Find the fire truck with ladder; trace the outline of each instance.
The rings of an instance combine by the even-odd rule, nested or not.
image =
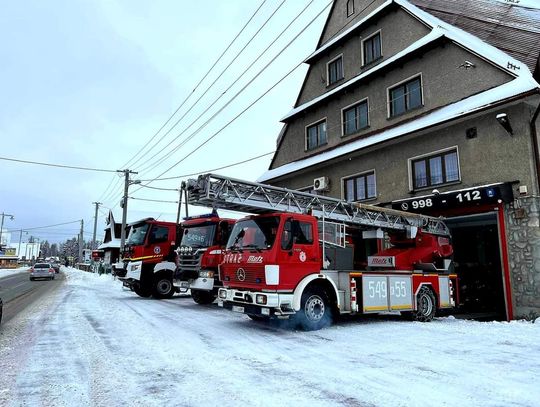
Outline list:
[[[268,185],[244,181],[212,174],[207,174],[188,181],[188,204],[246,212],[255,214],[236,221],[230,235],[219,271],[224,287],[218,291],[218,305],[247,315],[254,320],[265,320],[271,318],[293,319],[302,329],[313,330],[329,325],[334,317],[340,314],[370,314],[377,313],[404,314],[417,321],[431,321],[437,310],[452,308],[459,302],[457,276],[454,272],[451,258],[453,251],[448,228],[441,219],[331,198]],[[362,259],[362,247],[367,239],[377,239],[383,243],[375,255]]]

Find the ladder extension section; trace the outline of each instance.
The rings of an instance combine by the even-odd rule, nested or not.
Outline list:
[[[309,214],[326,221],[340,222],[372,228],[380,228],[390,230],[404,230],[414,236],[417,229],[421,229],[429,233],[444,236],[450,236],[449,230],[442,219],[359,203],[355,203],[264,184],[250,182],[213,174],[200,175],[197,179],[189,179],[185,187],[188,192],[188,204],[258,214],[277,212],[285,212]]]

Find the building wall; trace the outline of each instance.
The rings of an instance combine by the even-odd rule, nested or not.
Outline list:
[[[325,43],[337,34],[351,26],[358,20],[369,14],[386,1],[387,0],[354,0],[355,13],[349,17],[347,17],[346,4],[347,6],[347,0],[335,0],[332,11],[332,15],[330,16],[326,26],[326,29],[321,37],[320,45]]]
[[[457,101],[485,90],[502,84],[510,80],[511,76],[456,45],[449,44],[427,51],[424,56],[398,66],[392,71],[383,76],[375,76],[368,82],[322,104],[305,113],[291,118],[273,162],[272,169],[315,153],[319,153],[343,143],[362,137],[366,137],[371,133],[390,126],[394,126],[404,121]],[[388,118],[388,88],[417,74],[422,74],[423,99],[424,105],[398,117]],[[369,112],[369,127],[354,135],[342,136],[342,109],[368,96]],[[327,130],[328,144],[306,152],[306,126],[324,118],[327,120]],[[477,67],[466,70],[458,67],[466,60],[473,62]]]
[[[507,235],[514,311],[514,315],[516,319],[524,318],[533,319],[540,316],[540,198],[536,197],[520,197],[511,205],[506,213]]]
[[[373,67],[396,54],[427,34],[431,30],[402,9],[398,8],[385,15],[382,19],[378,20],[358,31],[343,44],[332,48],[318,56],[316,60],[312,62],[298,101],[299,105],[315,98],[363,72]],[[381,30],[382,46],[382,58],[366,66],[362,66],[362,40]],[[343,54],[344,79],[331,85],[327,86],[327,63],[340,54]]]
[[[432,187],[411,192],[409,182],[409,158],[434,152],[451,147],[458,147],[461,181],[444,186],[437,186],[440,192],[477,185],[506,181],[519,181],[519,185],[526,185],[531,193],[535,193],[536,189],[533,166],[533,152],[529,128],[530,108],[524,103],[489,111],[458,123],[403,137],[397,141],[355,152],[312,169],[275,180],[274,184],[295,189],[312,185],[314,178],[325,176],[330,177],[330,188],[327,195],[343,198],[341,178],[375,169],[377,198],[370,203],[382,203],[431,193]],[[506,112],[511,121],[515,133],[512,137],[500,126],[494,117],[501,112]],[[471,139],[466,138],[466,129],[476,127],[478,137]]]

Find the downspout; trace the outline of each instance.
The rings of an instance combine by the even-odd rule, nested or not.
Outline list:
[[[536,123],[536,121],[540,113],[540,102],[534,114],[530,123],[531,137],[533,146],[534,161],[536,172],[537,188],[537,193],[540,194],[540,156],[538,144],[539,142],[538,137],[538,133]]]

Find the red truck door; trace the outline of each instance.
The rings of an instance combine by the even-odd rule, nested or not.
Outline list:
[[[144,251],[146,256],[160,256],[167,257],[169,253],[172,239],[173,241],[175,236],[172,236],[172,232],[169,227],[153,224],[149,232],[147,245],[148,249]]]
[[[280,267],[280,282],[279,284],[281,289],[294,289],[300,280],[306,275],[319,272],[320,268],[319,246],[317,240],[316,225],[308,220],[299,220],[291,217],[284,222],[282,233],[277,243],[278,247],[277,262]]]

